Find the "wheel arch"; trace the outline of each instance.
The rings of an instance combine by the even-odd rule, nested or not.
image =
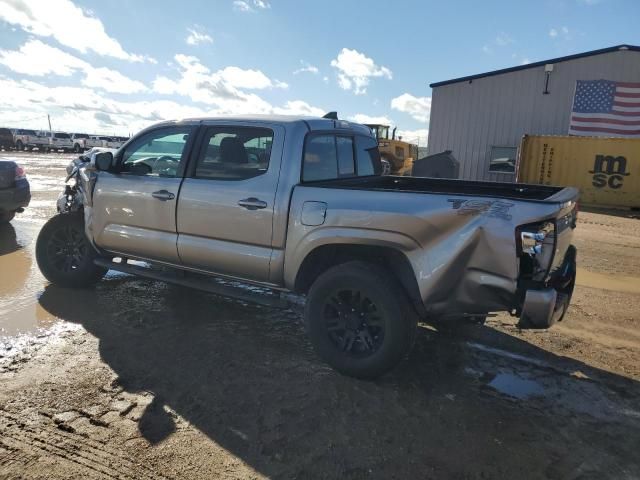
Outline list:
[[[331,243],[318,246],[309,252],[302,261],[296,273],[293,289],[297,293],[306,294],[317,277],[332,267],[354,260],[358,260],[380,266],[393,275],[406,293],[416,312],[422,318],[426,313],[421,297],[418,284],[411,263],[404,252],[397,248],[391,246],[348,243]]]

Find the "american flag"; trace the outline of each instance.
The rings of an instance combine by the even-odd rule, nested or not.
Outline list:
[[[587,136],[605,136],[640,137],[640,83],[618,82],[603,80],[583,81],[577,81],[569,129],[569,134]]]

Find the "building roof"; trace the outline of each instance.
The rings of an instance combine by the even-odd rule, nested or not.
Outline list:
[[[609,53],[621,50],[640,52],[640,46],[622,44],[615,46],[576,54],[527,64],[503,69],[496,70],[484,73],[451,79],[430,84],[430,87],[433,88],[459,82],[470,81],[476,79],[533,68],[549,64],[553,64],[576,59],[603,54]]]

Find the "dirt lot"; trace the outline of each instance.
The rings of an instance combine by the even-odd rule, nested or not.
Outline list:
[[[48,285],[39,274],[33,256],[34,240],[43,222],[52,213],[68,155],[21,155],[35,192],[31,207],[0,232],[0,441],[0,478],[423,478],[436,479],[539,478],[560,479],[640,479],[640,220],[628,214],[581,212],[576,241],[580,266],[577,290],[567,319],[547,332],[519,332],[505,315],[490,319],[487,326],[463,326],[452,335],[421,327],[414,352],[396,371],[376,382],[361,382],[338,375],[316,359],[304,336],[299,314],[266,309],[124,275],[110,275],[93,290],[71,291]]]

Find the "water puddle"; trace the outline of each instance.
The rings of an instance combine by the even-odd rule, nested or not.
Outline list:
[[[533,380],[526,379],[514,374],[506,373],[498,373],[488,385],[489,386],[501,393],[518,399],[525,399],[534,396],[540,396],[544,394],[544,389],[541,384]]]

